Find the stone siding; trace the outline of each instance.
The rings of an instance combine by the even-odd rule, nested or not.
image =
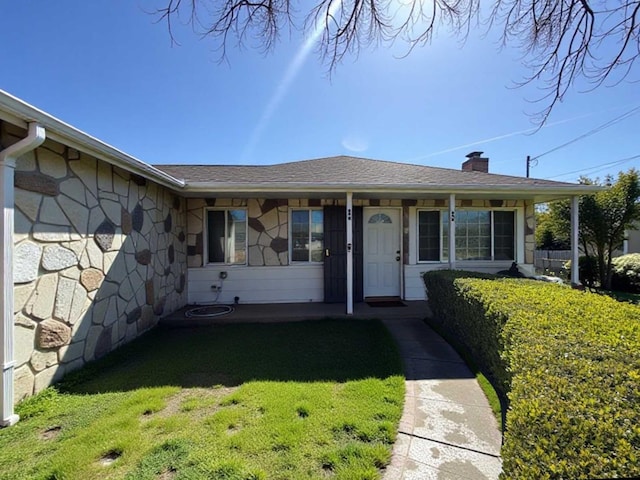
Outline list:
[[[535,204],[531,201],[526,201],[524,205],[525,207],[525,264],[534,264],[534,256],[536,247],[535,236],[536,221],[535,214]]]
[[[175,311],[186,303],[186,201],[161,186],[48,139],[43,146],[18,159],[15,173],[14,295],[15,329],[15,396],[18,401],[45,388],[64,375],[124,344],[155,325],[161,316]],[[25,136],[25,132],[3,122],[0,142],[6,146]]]
[[[274,199],[187,199],[187,233],[188,267],[202,267],[204,258],[204,238],[203,231],[205,223],[205,208],[242,208],[247,210],[247,230],[248,266],[279,266],[288,264],[288,207],[295,205],[299,207],[306,202]]]
[[[239,208],[247,210],[248,242],[248,266],[275,266],[288,265],[288,209],[293,208],[317,208],[327,206],[346,206],[346,199],[250,199],[209,198],[205,199],[187,199],[187,231],[188,267],[197,268],[204,266],[204,242],[205,212],[207,208]],[[446,208],[449,199],[353,199],[353,207],[402,207],[402,221],[404,264],[409,264],[409,246],[410,242],[409,219],[409,207],[428,208]],[[525,202],[518,200],[497,200],[456,199],[456,208],[513,208],[525,206]],[[526,241],[526,258],[533,255],[533,247]],[[527,204],[527,215],[534,205]],[[527,226],[530,220],[527,216]]]

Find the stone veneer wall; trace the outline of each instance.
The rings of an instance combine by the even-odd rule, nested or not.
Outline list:
[[[524,201],[525,213],[525,264],[533,264],[536,246],[535,237],[536,220],[535,215],[535,205],[533,201]]]
[[[187,199],[187,231],[188,267],[199,267],[203,266],[204,244],[203,232],[205,207],[230,208],[246,208],[248,216],[247,220],[248,226],[247,238],[248,254],[248,264],[252,266],[279,266],[288,264],[288,206],[307,207],[306,201],[292,200],[262,199]]]
[[[248,266],[276,266],[288,264],[288,209],[299,207],[346,206],[346,199],[222,199],[211,198],[207,199],[187,199],[188,259],[188,267],[203,267],[204,243],[203,233],[204,223],[204,212],[206,207],[246,208],[248,212]],[[354,199],[353,206],[402,207],[404,264],[409,264],[409,207],[430,208],[444,208],[448,206],[448,199],[422,199],[418,200],[404,199]],[[535,245],[533,231],[535,227],[534,203],[517,200],[477,200],[457,199],[455,207],[494,208],[508,208],[525,207],[525,261],[532,264]]]
[[[181,307],[186,303],[186,210],[185,201],[163,187],[48,139],[40,148],[18,159],[15,174],[14,288],[15,336],[15,396],[17,401],[41,390],[71,371],[124,344],[155,325],[160,317]],[[4,123],[1,131],[0,142],[6,146],[25,136],[26,132]]]

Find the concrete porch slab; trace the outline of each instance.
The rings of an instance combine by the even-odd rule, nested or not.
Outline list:
[[[410,318],[424,318],[431,314],[426,301],[404,301],[405,307],[372,307],[364,303],[358,303],[354,305],[354,315],[345,314],[345,304],[331,304],[311,302],[307,303],[281,304],[247,304],[233,305],[234,311],[230,314],[209,318],[187,318],[184,313],[194,306],[187,306],[161,319],[160,323],[165,326],[176,327],[184,327],[203,326],[224,323],[239,323],[316,320],[329,317],[334,318],[362,318],[366,319],[379,318],[391,319]]]

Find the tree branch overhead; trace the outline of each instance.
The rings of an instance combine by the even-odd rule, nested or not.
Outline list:
[[[219,50],[221,59],[225,59],[227,46],[251,47],[264,51],[271,51],[279,40],[282,29],[296,29],[310,33],[322,28],[317,45],[318,54],[331,71],[349,54],[357,54],[361,49],[401,41],[406,43],[408,54],[415,48],[429,43],[439,27],[444,26],[465,40],[475,22],[484,22],[487,29],[500,28],[503,45],[515,45],[523,52],[524,62],[530,72],[518,85],[534,83],[542,87],[543,95],[539,100],[545,104],[537,118],[539,125],[543,124],[557,103],[561,102],[571,87],[577,84],[582,88],[594,89],[609,81],[615,84],[632,76],[640,53],[640,0],[494,0],[489,9],[486,3],[481,10],[480,0],[317,0],[308,4],[291,0],[163,0],[163,6],[155,11],[159,21],[166,22],[172,41],[177,43],[173,26],[176,20],[189,24],[197,34],[212,39]]]

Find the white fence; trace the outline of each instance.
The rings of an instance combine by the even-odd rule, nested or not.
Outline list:
[[[571,250],[534,250],[534,263],[536,270],[545,272],[548,271],[557,274],[562,270],[565,262],[571,259]]]

